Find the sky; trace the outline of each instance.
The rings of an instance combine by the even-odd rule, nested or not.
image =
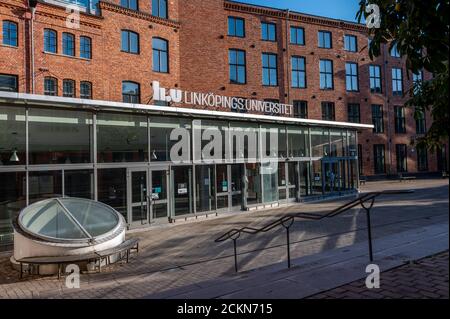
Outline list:
[[[315,15],[356,22],[355,16],[359,8],[359,0],[235,0],[241,2],[284,9],[288,9],[304,13]]]

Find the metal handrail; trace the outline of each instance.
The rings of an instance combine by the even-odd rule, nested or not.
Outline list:
[[[233,240],[235,268],[236,273],[238,271],[237,256],[237,246],[236,241],[242,234],[246,234],[255,235],[255,234],[268,232],[278,226],[283,226],[286,230],[288,268],[291,268],[290,251],[290,228],[294,223],[296,219],[320,220],[326,218],[330,218],[335,217],[359,205],[366,211],[369,247],[369,256],[371,263],[373,260],[372,237],[371,227],[370,212],[374,205],[376,198],[382,195],[387,195],[410,194],[415,192],[412,190],[387,190],[379,192],[370,192],[360,195],[355,199],[342,205],[331,211],[325,214],[303,213],[286,214],[286,215],[268,224],[261,228],[245,227],[238,229],[232,229],[214,240],[216,243],[223,242],[229,239]],[[368,201],[369,205],[365,205]]]

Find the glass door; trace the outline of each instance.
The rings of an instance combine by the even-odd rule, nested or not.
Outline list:
[[[127,178],[128,200],[128,217],[129,223],[131,227],[138,227],[143,225],[147,225],[149,220],[148,211],[147,191],[148,187],[148,173],[147,169],[128,169]]]
[[[168,168],[160,168],[156,169],[152,168],[150,170],[151,180],[150,178],[151,183],[150,186],[152,191],[149,197],[150,203],[150,209],[151,223],[164,222],[168,220],[169,216],[169,201],[168,197],[169,183],[169,172]]]
[[[244,173],[243,164],[232,164],[234,165],[230,165],[231,169],[231,199],[232,207],[241,209],[243,204],[243,190],[244,186],[243,179]]]
[[[172,177],[171,178],[171,186],[173,190],[171,194],[173,200],[171,204],[173,208],[171,216],[176,217],[191,214],[193,213],[192,200],[192,166],[173,166],[171,170]]]
[[[230,191],[229,186],[228,165],[216,165],[216,185],[217,197],[216,204],[217,210],[228,210],[229,206],[229,197]]]
[[[195,180],[196,208],[196,212],[200,213],[203,212],[215,211],[216,209],[215,200],[216,196],[215,187],[215,173],[214,166],[210,165],[200,165],[195,167]]]

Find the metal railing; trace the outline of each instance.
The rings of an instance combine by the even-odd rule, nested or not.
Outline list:
[[[254,235],[260,233],[265,233],[279,226],[285,227],[286,231],[287,255],[288,268],[291,268],[290,243],[290,228],[294,223],[296,219],[318,220],[335,217],[359,205],[366,211],[369,249],[369,256],[371,263],[373,259],[372,234],[370,212],[374,205],[376,198],[382,195],[387,195],[410,194],[414,192],[413,190],[385,190],[387,191],[375,192],[371,192],[360,195],[355,199],[342,205],[339,207],[325,214],[301,213],[288,214],[272,222],[261,228],[245,227],[238,229],[233,229],[225,233],[216,239],[215,240],[216,243],[223,242],[229,239],[233,241],[234,255],[234,261],[235,271],[238,272],[237,249],[237,239],[243,234],[249,234]]]

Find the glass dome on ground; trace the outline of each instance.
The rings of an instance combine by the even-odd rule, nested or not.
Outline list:
[[[19,225],[24,231],[28,233],[44,239],[60,241],[87,241],[106,236],[120,226],[121,222],[121,215],[113,209],[106,205],[95,201],[85,199],[73,198],[52,198],[35,203],[25,208],[19,215]]]

